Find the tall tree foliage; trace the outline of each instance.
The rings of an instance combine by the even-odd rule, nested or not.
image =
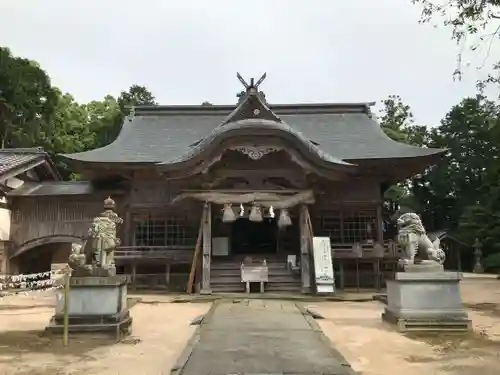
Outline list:
[[[58,95],[56,90],[52,87],[48,75],[41,69],[37,63],[24,58],[14,57],[9,49],[0,47],[0,147],[25,147],[37,142],[47,134],[51,133],[51,126],[57,105]]]
[[[413,114],[409,105],[405,104],[400,96],[396,95],[390,95],[388,98],[382,101],[383,107],[378,117],[380,122],[381,127],[388,136],[392,139],[399,142],[409,142],[409,129],[413,124]]]
[[[412,186],[412,193],[425,209],[424,215],[434,228],[441,229],[456,229],[466,206],[477,204],[481,204],[488,194],[489,188],[487,182],[497,163],[499,142],[492,136],[494,131],[490,125],[497,120],[498,110],[497,104],[478,96],[473,98],[467,98],[451,109],[442,121],[440,126],[431,132],[429,146],[448,149],[441,163],[429,169],[425,174],[414,179]]]
[[[112,142],[117,137],[125,116],[129,113],[129,106],[156,104],[154,96],[143,86],[133,85],[126,91],[122,91],[118,97],[108,95],[102,100],[97,100],[84,104],[79,103],[69,94],[64,94],[56,88],[52,86],[48,75],[41,69],[37,63],[30,60],[13,56],[8,48],[0,48],[0,147],[30,147],[41,146],[53,157],[63,176],[68,177],[72,175],[59,154],[80,152],[104,146]]]
[[[157,104],[153,95],[146,87],[138,85],[132,85],[128,91],[122,91],[116,100],[113,96],[108,96],[101,102],[93,102],[89,103],[89,110],[94,116],[93,126],[97,135],[95,147],[100,147],[104,146],[115,140],[119,133],[125,117],[129,112],[131,107],[141,105],[153,105]]]
[[[388,137],[399,142],[411,144],[416,144],[421,146],[425,144],[427,135],[427,130],[425,126],[419,126],[415,124],[413,114],[409,105],[405,104],[400,96],[396,95],[391,95],[382,102],[382,108],[377,116],[381,127]],[[401,205],[408,206],[417,211],[417,205],[412,199],[409,193],[409,180],[390,187],[384,193],[386,216],[391,216],[399,209]]]
[[[439,17],[444,25],[451,28],[452,32],[452,39],[461,45],[468,45],[469,49],[473,51],[479,51],[482,55],[484,62],[488,60],[490,50],[494,44],[498,44],[500,33],[500,0],[451,0],[447,1],[437,0],[412,0],[413,4],[417,4],[421,7],[422,13],[421,22],[427,23]],[[500,83],[500,61],[492,61],[487,79],[478,82],[479,89],[483,89],[487,83]],[[458,64],[453,76],[458,78],[462,78],[462,47],[459,53]]]

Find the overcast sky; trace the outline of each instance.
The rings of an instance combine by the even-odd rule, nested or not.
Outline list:
[[[391,94],[399,94],[412,108],[418,122],[428,125],[436,125],[446,112],[466,95],[475,95],[475,81],[482,73],[475,70],[483,57],[472,55],[465,59],[473,61],[462,82],[454,82],[451,75],[456,67],[458,47],[450,40],[450,30],[418,24],[419,10],[408,0],[251,0],[176,0],[0,0],[0,45],[9,47],[14,54],[37,60],[52,78],[53,84],[72,94],[80,101],[98,100],[107,94],[116,95],[134,83],[147,86],[161,104],[199,104],[206,100],[216,104],[236,103],[235,94],[242,89],[235,76],[238,70],[246,79],[267,72],[267,79],[261,87],[270,103],[317,102],[352,102],[379,101]],[[492,50],[490,59],[500,58],[500,53]]]

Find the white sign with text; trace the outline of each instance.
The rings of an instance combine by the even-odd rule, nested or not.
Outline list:
[[[318,293],[335,293],[335,283],[331,247],[330,237],[313,237],[313,253],[315,277],[316,289]]]

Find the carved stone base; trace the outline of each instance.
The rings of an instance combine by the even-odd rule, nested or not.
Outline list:
[[[130,333],[132,321],[127,304],[127,292],[126,277],[115,276],[113,277],[72,277],[70,281],[69,300],[69,332],[99,332],[115,334],[118,340],[122,335]],[[64,292],[60,291],[56,302],[55,313],[46,330],[51,333],[62,333],[64,316]]]
[[[399,272],[395,274],[394,280],[387,280],[387,305],[382,316],[383,320],[397,325],[398,329],[402,331],[468,331],[471,327],[467,313],[462,304],[459,286],[461,275],[455,272],[423,272]]]
[[[83,265],[77,267],[73,269],[72,274],[73,277],[109,277],[116,276],[116,269],[114,265],[106,266],[108,267],[103,267],[92,265]]]
[[[382,318],[386,323],[394,324],[399,332],[421,332],[425,331],[429,332],[436,331],[459,332],[467,332],[472,330],[472,321],[466,318],[456,319],[427,319],[419,318],[415,319],[411,318],[402,318],[397,316],[392,312],[386,308],[386,309],[382,314]]]
[[[443,265],[435,262],[425,262],[427,263],[413,264],[406,264],[403,268],[405,272],[419,272],[417,273],[426,272],[444,272],[444,268]]]

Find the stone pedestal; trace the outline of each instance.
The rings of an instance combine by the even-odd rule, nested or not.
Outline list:
[[[397,325],[399,331],[467,331],[471,329],[471,324],[466,311],[463,307],[460,292],[459,285],[461,274],[454,272],[427,272],[417,267],[414,272],[397,272],[393,280],[387,280],[387,305],[382,316],[383,320]]]
[[[132,321],[127,304],[127,287],[126,278],[121,276],[112,276],[108,277],[72,277],[70,281],[69,301],[69,332],[73,333],[80,332],[98,332],[111,333],[116,335],[117,339],[123,335],[130,333]],[[64,291],[60,291],[58,295],[55,309],[55,313],[47,329],[48,332],[55,333],[63,333]]]

